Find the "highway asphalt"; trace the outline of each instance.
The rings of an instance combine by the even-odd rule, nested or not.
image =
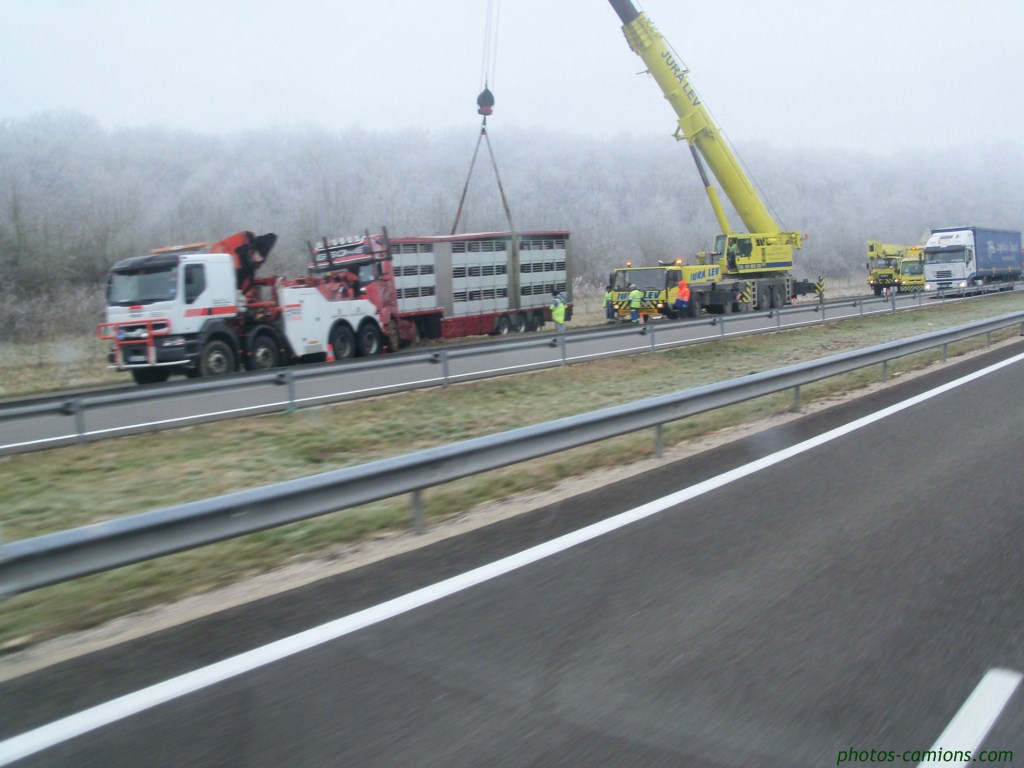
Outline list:
[[[0,684],[0,766],[32,735],[46,746],[16,764],[39,766],[325,766],[629,765],[714,767],[902,764],[946,735],[949,749],[968,748],[1024,756],[1024,692],[1014,682],[1024,670],[1024,571],[1020,566],[1024,431],[1024,343],[1016,343],[646,473],[449,540]],[[940,392],[937,388],[981,370],[985,374]],[[107,701],[129,695],[116,718]],[[854,762],[872,750],[887,760]],[[191,692],[169,695],[174,684]]]

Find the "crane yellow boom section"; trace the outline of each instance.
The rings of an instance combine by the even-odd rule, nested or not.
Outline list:
[[[753,185],[707,110],[688,77],[688,71],[648,18],[642,13],[631,23],[623,26],[623,31],[632,50],[639,55],[677,115],[679,128],[677,138],[685,139],[697,149],[735,209],[749,232],[778,232],[780,228],[758,195]]]
[[[723,262],[723,273],[730,274],[779,271],[792,268],[792,250],[802,247],[800,233],[782,232],[689,79],[689,72],[646,15],[636,10],[631,0],[609,0],[623,24],[622,28],[630,48],[639,55],[677,115],[678,125],[675,138],[688,141],[719,226],[727,236],[727,248],[739,256]],[[701,157],[711,171],[747,229],[745,235],[735,233],[730,227],[720,201],[703,168]],[[716,251],[724,258],[726,250],[716,245]],[[749,243],[738,243],[737,238],[748,239]]]

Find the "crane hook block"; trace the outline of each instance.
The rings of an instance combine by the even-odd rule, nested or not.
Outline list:
[[[492,114],[495,101],[492,93],[486,86],[484,89],[479,95],[477,99],[478,109],[478,114],[482,115],[486,117]]]

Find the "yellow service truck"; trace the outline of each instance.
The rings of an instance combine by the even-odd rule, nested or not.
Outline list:
[[[884,243],[872,240],[867,242],[867,284],[876,296],[880,296],[883,292],[891,289],[900,292],[910,292],[924,289],[924,254],[922,246],[909,246]]]

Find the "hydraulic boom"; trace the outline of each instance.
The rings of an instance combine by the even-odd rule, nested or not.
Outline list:
[[[623,24],[623,32],[632,50],[640,56],[678,116],[677,140],[687,140],[717,220],[723,232],[716,241],[716,255],[720,258],[723,275],[749,277],[766,276],[792,270],[792,251],[801,247],[800,233],[782,231],[757,193],[751,181],[689,80],[689,72],[644,13],[637,11],[631,0],[609,0]],[[742,233],[732,231],[719,198],[704,169],[706,163],[747,229]]]

